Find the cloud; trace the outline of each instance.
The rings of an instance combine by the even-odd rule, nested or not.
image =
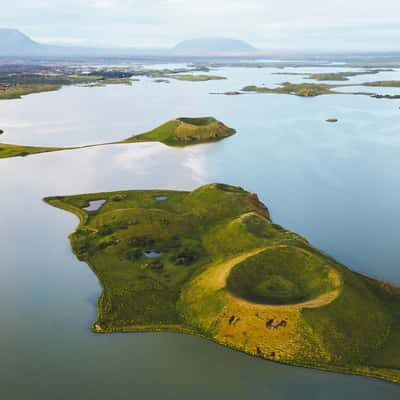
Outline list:
[[[70,42],[99,43],[118,46],[141,47],[159,47],[170,46],[183,39],[208,36],[225,36],[244,39],[262,48],[311,48],[338,49],[342,48],[365,49],[400,49],[400,18],[398,0],[336,0],[328,2],[317,0],[305,0],[299,1],[285,0],[154,0],[13,0],[2,5],[2,11],[0,15],[0,26],[18,28],[35,38],[47,38],[47,42],[70,37]]]
[[[109,0],[95,0],[91,3],[93,3],[93,7],[97,9],[112,9],[112,8],[117,6],[115,1]]]

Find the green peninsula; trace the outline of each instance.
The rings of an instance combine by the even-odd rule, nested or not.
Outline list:
[[[0,143],[0,158],[22,157],[34,154],[50,152],[65,150],[69,148],[55,147],[48,147],[30,146],[26,146]]]
[[[304,238],[272,222],[268,210],[259,200],[257,196],[238,187],[221,184],[208,184],[191,192],[162,190],[130,191],[51,197],[44,199],[48,204],[75,214],[81,220],[76,230],[70,237],[72,248],[77,257],[89,265],[98,278],[103,289],[97,304],[98,314],[91,327],[94,332],[103,333],[135,331],[171,331],[197,335],[261,358],[289,364],[376,377],[400,383],[400,288],[353,272],[313,246]]]
[[[0,158],[16,157],[48,152],[77,149],[107,145],[118,144],[144,142],[160,142],[170,146],[184,146],[217,141],[228,137],[236,133],[236,131],[212,117],[203,117],[199,118],[179,118],[167,122],[149,132],[133,136],[125,140],[116,142],[70,147],[49,147],[27,146],[11,144],[4,144],[0,143]]]

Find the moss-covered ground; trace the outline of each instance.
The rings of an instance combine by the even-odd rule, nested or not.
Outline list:
[[[98,315],[92,326],[93,332],[142,331],[175,331],[199,335],[255,356],[286,363],[342,372],[369,375],[400,383],[400,287],[381,282],[353,272],[309,244],[304,238],[273,223],[266,208],[255,195],[237,187],[220,184],[209,184],[190,192],[161,190],[112,192],[45,198],[46,203],[73,213],[79,217],[80,224],[70,238],[73,250],[79,259],[88,263],[100,281],[103,290],[98,302]],[[95,200],[106,200],[100,208],[89,211],[85,209]]]

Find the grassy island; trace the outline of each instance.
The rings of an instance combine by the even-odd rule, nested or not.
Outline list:
[[[118,142],[97,144],[72,147],[50,147],[28,146],[0,143],[0,158],[16,157],[48,152],[76,149],[106,145],[141,142],[160,142],[170,146],[184,146],[217,141],[233,135],[236,131],[212,117],[188,118],[183,117],[166,122],[157,128],[147,133],[139,134]]]
[[[103,290],[98,302],[98,315],[92,326],[93,332],[104,333],[134,331],[172,331],[198,335],[258,357],[294,365],[372,376],[400,383],[400,288],[353,272],[318,250],[300,236],[273,223],[266,207],[259,201],[257,196],[238,187],[221,184],[209,184],[191,192],[162,190],[130,191],[51,197],[44,199],[48,204],[74,213],[81,221],[70,239],[73,251],[79,259],[88,263],[100,281]]]
[[[247,86],[241,89],[242,91],[247,92],[265,93],[288,94],[295,95],[303,97],[313,97],[326,94],[331,94],[336,93],[332,90],[335,86],[325,84],[307,83],[300,83],[296,84],[288,82],[284,82],[279,86],[275,88],[263,87],[253,85],[251,86]]]
[[[171,78],[177,80],[183,81],[200,82],[214,80],[225,80],[226,78],[227,77],[220,76],[201,74],[197,75],[187,74],[176,74],[174,75],[168,75],[168,78]]]
[[[381,81],[367,82],[361,85],[364,85],[362,86],[379,87],[400,87],[400,81],[392,80],[388,81]]]
[[[311,73],[285,72],[277,72],[273,75],[285,75],[298,76],[302,76],[308,79],[311,79],[319,81],[348,81],[350,77],[353,77],[363,75],[370,75],[377,74],[381,72],[392,72],[394,69],[369,69],[371,70],[357,71],[347,71],[333,72]]]
[[[390,81],[382,81],[348,84],[304,83],[295,83],[285,82],[274,88],[252,85],[243,87],[241,92],[269,93],[294,95],[304,97],[313,97],[328,94],[334,94],[363,95],[375,98],[383,98],[398,99],[400,95],[382,95],[370,93],[356,92],[341,92],[335,91],[336,88],[347,87],[355,87],[359,86],[372,87],[400,87],[400,81]],[[318,74],[310,75],[309,78],[315,79],[320,81],[329,80],[335,80],[339,81],[348,79],[341,79],[344,77],[353,75],[342,75],[345,73],[339,73],[337,74]]]
[[[167,122],[149,132],[133,136],[122,143],[157,141],[172,146],[181,146],[199,143],[210,142],[216,141],[233,135],[236,131],[212,117],[204,117],[200,118],[179,118]]]

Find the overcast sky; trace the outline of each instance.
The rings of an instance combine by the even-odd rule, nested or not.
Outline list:
[[[38,41],[52,43],[129,47],[160,47],[171,46],[184,39],[212,36],[239,38],[247,41],[259,48],[268,49],[360,50],[400,50],[400,0],[204,0],[1,0],[0,27],[7,28],[17,28]]]

